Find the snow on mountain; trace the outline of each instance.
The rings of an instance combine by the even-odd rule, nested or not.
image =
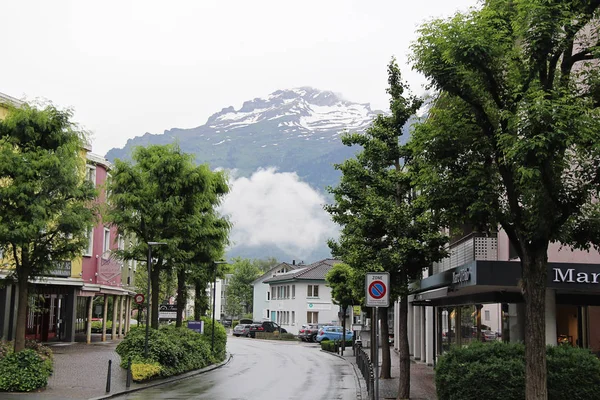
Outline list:
[[[225,108],[210,117],[204,127],[209,128],[219,133],[224,133],[255,125],[262,124],[275,128],[282,133],[295,134],[296,137],[310,140],[314,137],[323,140],[320,136],[315,135],[327,133],[330,139],[345,131],[363,131],[378,113],[371,110],[370,105],[350,102],[342,99],[331,91],[322,91],[308,87],[303,87],[288,90],[279,90],[270,94],[267,98],[256,98],[250,101],[246,101],[240,109],[236,110],[232,107]]]

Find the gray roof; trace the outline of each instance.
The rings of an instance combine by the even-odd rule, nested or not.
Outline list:
[[[266,272],[262,275],[254,280],[252,283],[253,284],[257,283],[274,273],[272,272],[282,267],[288,267],[288,269],[294,270],[305,266],[303,265],[291,264],[284,262],[282,262],[273,267]]]
[[[23,102],[15,98],[0,92],[0,104],[7,104],[11,105],[15,107],[20,107],[23,103]]]
[[[325,260],[318,261],[312,264],[307,265],[297,270],[282,274],[279,274],[271,278],[265,280],[263,283],[272,283],[288,281],[318,280],[324,282],[325,276],[334,264],[341,262],[341,260],[331,259],[323,259]]]

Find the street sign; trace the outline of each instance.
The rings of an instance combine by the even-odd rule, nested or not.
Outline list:
[[[385,272],[371,272],[366,274],[366,282],[365,286],[366,292],[366,307],[389,307],[389,273]]]
[[[134,300],[137,304],[141,304],[140,305],[144,303],[145,297],[143,294],[139,293],[134,296]]]

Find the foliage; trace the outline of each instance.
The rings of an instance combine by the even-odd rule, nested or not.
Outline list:
[[[216,321],[215,320],[214,335],[214,350],[213,355],[215,362],[224,360],[226,355],[226,350],[227,332],[223,325]],[[204,321],[204,332],[203,339],[208,343],[210,348],[212,340],[212,334],[213,328],[212,319],[207,317],[202,317],[201,320]]]
[[[341,347],[342,342],[340,341],[336,341],[324,340],[320,342],[321,350],[331,352],[337,353]],[[352,347],[352,340],[346,340],[346,348]]]
[[[435,378],[438,398],[442,400],[499,399],[520,399],[525,397],[525,348],[523,344],[498,342],[488,343],[475,342],[467,346],[453,347],[439,358],[435,371]],[[587,399],[591,400],[600,399],[600,393],[597,389],[600,379],[600,360],[588,350],[567,346],[547,346],[548,398],[552,400]]]
[[[83,178],[85,170],[84,143],[83,135],[70,120],[72,112],[59,110],[52,106],[39,110],[26,105],[11,111],[4,121],[0,121],[0,196],[0,250],[12,256],[4,260],[9,263],[11,275],[18,283],[19,289],[15,350],[24,349],[27,300],[27,280],[52,272],[57,262],[71,260],[80,255],[89,242],[86,235],[93,223],[96,210],[92,203],[96,195],[94,185]]]
[[[122,259],[147,260],[148,242],[165,242],[160,246],[153,246],[152,253],[155,259],[151,273],[152,297],[152,328],[158,328],[158,313],[160,278],[161,271],[177,272],[178,304],[184,304],[188,277],[206,286],[214,266],[211,262],[221,257],[228,242],[230,222],[216,213],[216,207],[229,189],[224,172],[214,172],[206,165],[195,166],[191,156],[182,152],[177,145],[138,147],[133,155],[134,164],[126,161],[116,160],[108,187],[111,193],[110,207],[106,218],[116,226],[120,234],[127,235],[133,234],[139,240],[129,248],[118,252]],[[181,324],[181,315],[178,314],[177,324]]]
[[[596,202],[600,177],[600,133],[599,102],[600,74],[598,68],[598,23],[589,23],[598,17],[599,2],[565,1],[527,1],[489,0],[480,8],[445,19],[437,19],[423,25],[419,31],[420,37],[412,46],[414,68],[425,75],[439,94],[426,121],[413,132],[413,149],[418,172],[415,176],[426,207],[431,208],[446,226],[455,227],[469,224],[476,229],[494,231],[500,226],[505,231],[521,260],[523,273],[522,288],[526,303],[527,398],[545,398],[544,309],[548,245],[553,242],[584,248],[600,244],[600,203]]]
[[[232,265],[233,272],[226,290],[226,295],[227,301],[225,307],[226,315],[242,317],[248,310],[252,310],[253,304],[253,287],[252,282],[261,275],[261,270],[258,265],[258,260],[251,260],[239,258],[234,258]]]
[[[160,376],[161,372],[161,368],[159,363],[149,363],[135,362],[137,363],[132,363],[131,368],[132,377],[133,381],[138,382],[142,382]]]
[[[354,304],[354,299],[357,297],[354,292],[352,284],[354,271],[349,265],[342,263],[337,263],[328,271],[325,277],[328,286],[331,287],[331,296],[334,303],[344,307]]]
[[[92,332],[98,333],[102,332],[102,321],[92,321],[92,328],[91,326]],[[108,320],[106,322],[106,330],[107,332],[111,331],[112,327],[112,321]]]
[[[148,379],[157,375],[156,366],[160,369],[159,377],[165,377],[183,373],[192,370],[200,369],[212,363],[219,362],[225,358],[225,344],[222,337],[225,333],[221,325],[222,335],[217,326],[215,333],[215,355],[210,352],[211,340],[210,333],[199,334],[186,327],[177,327],[173,325],[166,325],[157,330],[150,330],[148,345],[148,358],[144,358],[145,331],[141,329],[129,332],[123,341],[118,345],[116,350],[121,358],[121,367],[126,368],[130,358],[133,365],[145,365],[140,367],[140,374],[144,376],[140,379]]]
[[[4,358],[0,359],[0,391],[6,391],[29,392],[47,386],[48,379],[52,371],[52,362],[51,358],[44,359],[32,349],[25,349],[19,352],[7,354]]]
[[[255,339],[273,340],[294,341],[297,339],[295,335],[290,333],[279,333],[279,331],[274,331],[276,332],[255,332]]]

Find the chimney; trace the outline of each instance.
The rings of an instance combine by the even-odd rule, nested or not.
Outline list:
[[[292,265],[295,265],[295,260],[292,260]]]

